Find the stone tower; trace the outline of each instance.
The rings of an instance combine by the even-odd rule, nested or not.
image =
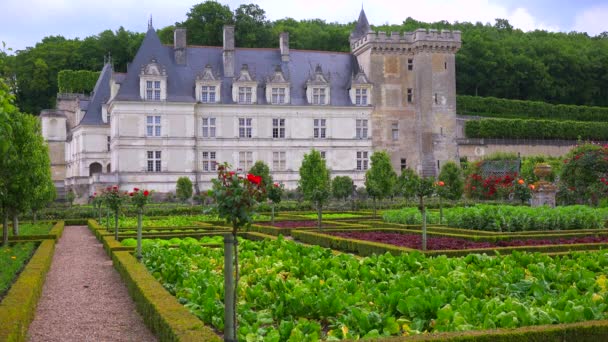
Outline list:
[[[373,84],[373,98],[375,109],[372,115],[372,137],[374,150],[386,150],[390,153],[394,168],[399,170],[406,166],[425,176],[436,176],[441,165],[447,161],[457,160],[456,128],[455,54],[461,46],[461,31],[443,31],[419,29],[414,32],[398,33],[373,32],[362,8],[355,30],[351,33],[350,40],[351,50],[360,66]]]

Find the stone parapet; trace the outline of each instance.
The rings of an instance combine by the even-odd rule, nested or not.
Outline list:
[[[406,32],[402,34],[398,32],[392,32],[389,34],[383,31],[369,33],[361,38],[351,40],[351,49],[356,54],[359,50],[363,50],[369,47],[375,52],[411,53],[422,49],[448,51],[456,52],[461,47],[461,31],[456,31],[427,29],[419,29],[413,32]]]

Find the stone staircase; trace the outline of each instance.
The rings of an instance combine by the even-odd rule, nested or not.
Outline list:
[[[422,161],[422,176],[425,177],[437,177],[437,173],[436,162],[432,154],[429,153],[424,155]]]

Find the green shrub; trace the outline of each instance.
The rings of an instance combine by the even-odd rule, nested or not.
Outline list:
[[[545,120],[511,119],[483,119],[479,120],[470,120],[465,123],[465,134],[467,138],[498,138],[521,139],[542,139],[553,140],[557,139],[570,140],[588,139],[589,140],[608,140],[608,122],[588,122]]]
[[[595,121],[604,122],[608,121],[608,107],[602,107],[583,106],[567,105],[555,105],[543,102],[514,100],[489,97],[465,96],[457,96],[457,103],[458,113],[462,115],[471,115],[488,117],[507,118],[538,119],[564,120],[581,121]]]
[[[177,197],[181,202],[185,202],[192,197],[193,191],[193,185],[191,181],[188,177],[181,177],[177,179],[176,190],[176,195]]]

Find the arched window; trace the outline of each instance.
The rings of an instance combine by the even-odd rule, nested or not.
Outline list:
[[[109,163],[106,168],[108,170],[105,172],[110,173],[111,173],[111,164]]]
[[[95,163],[91,163],[89,167],[89,175],[91,176],[96,173],[102,173],[102,166],[100,163],[94,162]]]

